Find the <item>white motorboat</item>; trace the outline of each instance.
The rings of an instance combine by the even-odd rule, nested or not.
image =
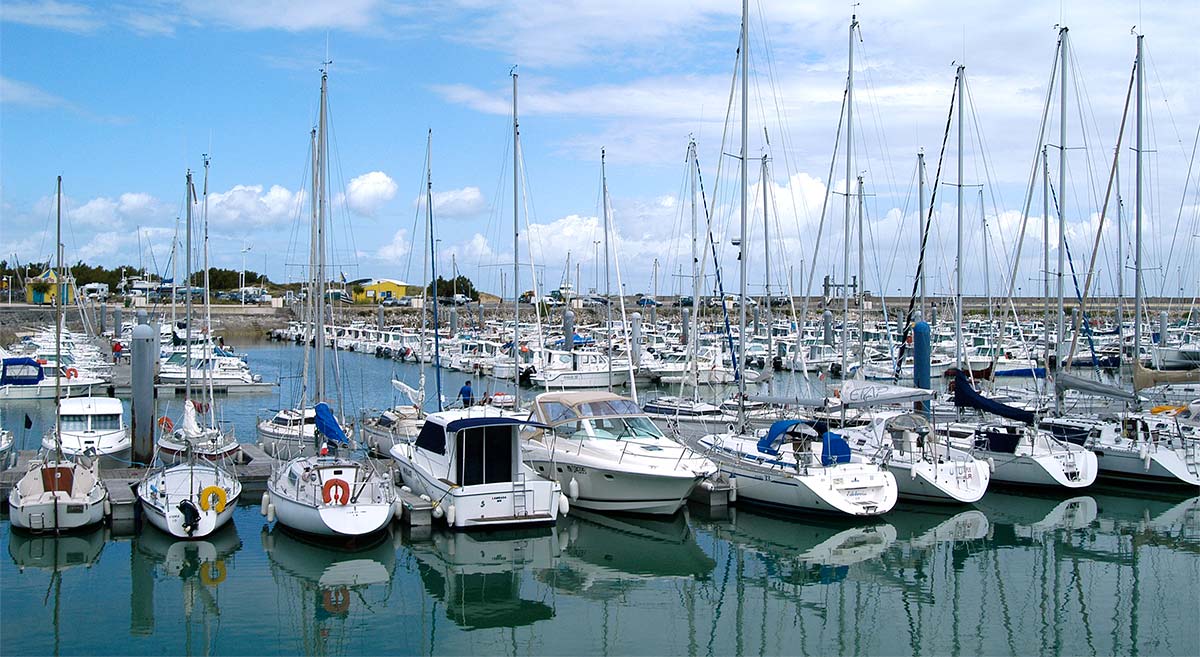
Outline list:
[[[363,440],[374,453],[386,455],[394,445],[400,442],[409,442],[414,441],[424,421],[424,414],[418,400],[422,397],[415,389],[399,380],[393,379],[392,384],[395,390],[407,397],[408,403],[398,403],[394,406],[384,410],[374,417],[364,417],[360,426]]]
[[[257,424],[257,431],[259,443],[266,453],[277,458],[291,458],[312,455],[316,444],[315,425],[315,412],[312,407],[296,409],[280,409],[269,419],[260,420]]]
[[[123,418],[124,408],[121,400],[105,397],[84,397],[63,399],[59,402],[59,425],[62,453],[71,459],[85,454],[92,454],[108,465],[127,465],[131,448],[130,431]],[[50,430],[43,436],[42,447],[48,451],[55,449],[56,439],[54,430]]]
[[[436,515],[443,517],[452,529],[496,528],[518,525],[554,524],[560,513],[567,513],[569,503],[557,482],[541,479],[522,459],[518,430],[529,423],[490,407],[473,407],[429,414],[415,442],[396,444],[389,453],[398,462],[404,482],[416,492],[434,501]]]
[[[87,395],[107,385],[107,381],[95,376],[86,375],[73,368],[49,367],[33,358],[4,355],[0,363],[0,399],[54,399],[56,395],[55,378],[60,378],[58,396],[67,397]],[[47,376],[49,370],[54,376]]]
[[[197,460],[193,457],[182,463],[167,467],[159,467],[149,472],[138,485],[137,493],[145,518],[158,529],[178,538],[200,538],[210,535],[230,520],[242,490],[242,485],[236,476],[217,463]]]
[[[607,392],[552,392],[538,395],[530,419],[548,427],[532,426],[524,435],[522,445],[526,461],[542,477],[559,483],[574,506],[599,511],[619,511],[652,514],[673,514],[683,506],[696,485],[716,472],[716,466],[701,454],[665,436],[654,423],[632,400]]]
[[[322,402],[314,408],[316,432],[327,444],[316,455],[297,457],[285,462],[271,473],[261,508],[269,521],[276,520],[290,529],[314,535],[332,537],[352,537],[368,535],[386,528],[393,517],[396,497],[390,473],[378,469],[372,462],[339,456],[329,451],[349,446],[350,442],[338,425],[328,405]]]
[[[0,470],[7,468],[15,452],[13,451],[14,441],[12,432],[6,429],[0,428]],[[0,427],[2,427],[2,413],[0,413]]]
[[[534,385],[551,389],[584,388],[603,388],[609,385],[618,386],[627,384],[629,380],[629,371],[627,367],[621,367],[615,361],[610,365],[605,355],[597,352],[584,350],[568,351],[546,350],[543,364],[531,375],[531,381]]]

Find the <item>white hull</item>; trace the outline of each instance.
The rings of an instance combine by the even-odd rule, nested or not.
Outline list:
[[[9,499],[9,511],[11,523],[14,527],[35,532],[48,531],[71,531],[99,523],[104,520],[104,503],[106,496],[86,502],[72,502],[65,492],[57,492],[57,501],[53,498],[29,504],[22,505],[16,500],[15,488]]]
[[[228,522],[234,511],[242,489],[240,482],[231,474],[217,469],[213,465],[197,463],[193,465],[186,464],[163,468],[150,474],[137,486],[137,494],[145,517],[159,530],[179,538],[199,538],[209,535]],[[185,501],[189,501],[199,516],[191,532],[184,526],[187,521],[185,513],[180,507]],[[216,496],[206,500],[201,500],[202,494],[214,489],[222,489],[224,497],[223,504]]]
[[[530,378],[533,384],[553,389],[598,388],[604,388],[609,385],[610,377],[608,371],[566,371],[550,370],[542,372],[537,372]],[[627,384],[629,380],[628,369],[614,368],[611,377],[612,386],[620,386]]]
[[[46,379],[51,383],[47,385],[7,385],[0,387],[0,399],[28,400],[39,399],[55,399],[55,387],[52,379]],[[69,384],[64,381],[61,388],[62,397],[73,397],[90,395],[94,392],[101,392],[106,383],[100,379],[86,380],[72,379],[76,383]]]
[[[315,535],[337,537],[347,537],[367,535],[379,531],[386,527],[393,517],[393,509],[390,503],[383,504],[375,503],[315,506],[295,501],[271,489],[270,504],[274,505],[276,521],[293,530]]]
[[[571,498],[571,504],[587,510],[623,512],[662,515],[674,514],[682,507],[697,484],[703,479],[703,475],[682,475],[633,473],[617,469],[567,463],[563,458],[553,461],[543,458],[531,458],[526,461],[541,476],[548,479],[556,477],[564,491],[570,491],[570,480],[576,481],[578,495]],[[563,469],[563,473],[556,473],[555,467]]]
[[[954,503],[969,504],[979,501],[985,494],[991,477],[987,462],[977,461],[961,463],[956,469],[954,462],[945,462],[938,465],[925,461],[919,461],[915,463],[889,462],[888,469],[895,477],[901,498],[907,500],[940,503]]]
[[[992,477],[994,481],[1009,484],[1033,486],[1060,487],[1071,489],[1083,488],[1093,484],[1099,471],[1095,453],[1073,445],[1069,452],[1065,449],[1059,452],[1025,456],[981,450],[974,451],[975,457],[995,463]]]

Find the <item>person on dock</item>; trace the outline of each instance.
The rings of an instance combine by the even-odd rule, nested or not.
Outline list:
[[[471,385],[471,381],[467,380],[459,391],[458,398],[462,400],[463,407],[465,408],[473,405],[473,391]]]

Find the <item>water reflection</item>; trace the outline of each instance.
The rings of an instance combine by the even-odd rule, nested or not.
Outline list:
[[[553,618],[556,611],[548,593],[535,578],[526,578],[527,573],[534,574],[556,567],[561,552],[558,534],[552,527],[545,529],[487,533],[435,532],[428,541],[414,542],[409,547],[418,564],[419,577],[427,593],[445,606],[446,617],[463,630],[518,627]]]
[[[563,546],[563,554],[557,569],[540,573],[538,578],[562,592],[597,600],[609,599],[661,578],[684,578],[707,579],[715,568],[716,562],[697,545],[684,513],[668,518],[616,515],[610,516],[573,509],[571,515],[559,523],[559,544]]]
[[[262,529],[261,544],[269,560],[271,573],[281,595],[279,613],[293,623],[289,633],[300,645],[293,650],[313,655],[335,654],[343,652],[353,638],[361,640],[361,634],[373,631],[366,617],[387,607],[391,593],[398,537],[387,531],[370,544],[349,548],[313,541],[301,535],[292,533],[277,524],[272,530]]]
[[[12,530],[9,540],[9,555],[22,573],[27,567],[54,572],[60,572],[79,566],[90,567],[98,561],[109,537],[109,530],[104,527],[99,527],[85,533],[58,536],[36,535],[16,530]]]

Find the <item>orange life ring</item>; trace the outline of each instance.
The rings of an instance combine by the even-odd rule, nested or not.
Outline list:
[[[335,589],[324,591],[322,604],[325,611],[332,614],[341,613],[348,611],[350,604],[350,595],[348,590],[344,585]]]
[[[327,504],[335,502],[345,506],[348,503],[350,495],[350,485],[343,479],[333,478],[326,481],[322,489],[323,500]],[[339,489],[340,493],[336,499],[332,492],[335,487]]]
[[[165,432],[169,432],[173,431],[173,421],[169,417],[163,416],[158,419],[157,423]]]
[[[73,367],[69,367],[65,369],[65,374],[68,379],[76,378],[80,375],[77,369]]]

